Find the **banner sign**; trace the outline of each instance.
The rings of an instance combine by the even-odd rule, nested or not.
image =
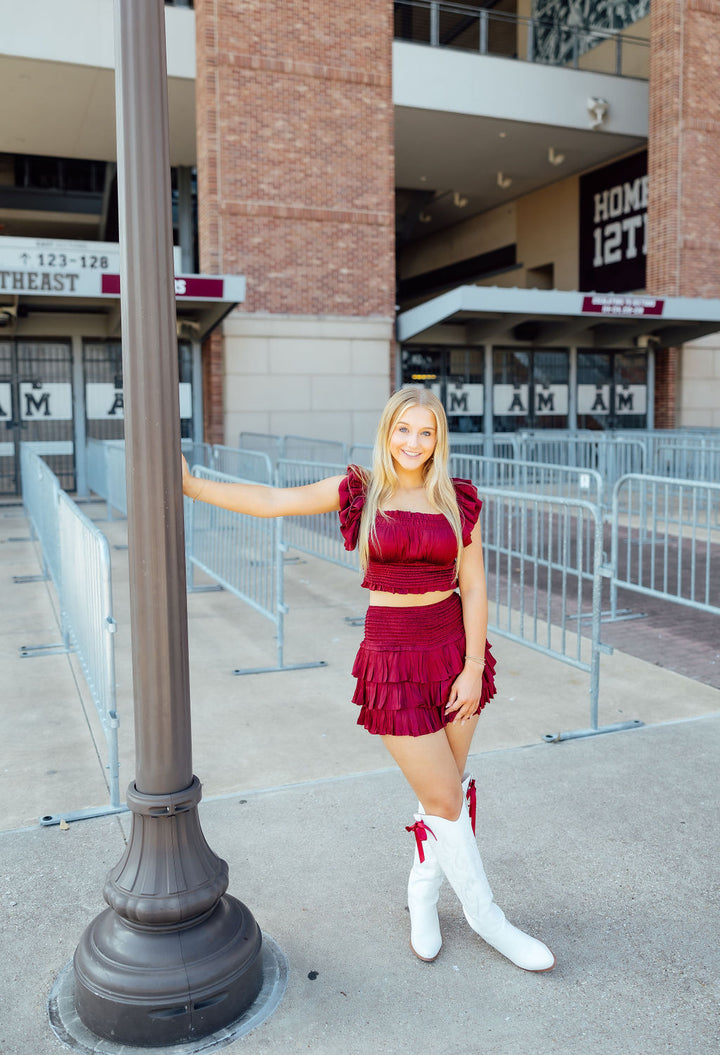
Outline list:
[[[645,415],[647,411],[647,385],[616,385],[614,391],[614,406],[611,406],[611,384],[578,384],[578,390],[577,409],[579,414],[585,414],[598,416],[609,415],[612,409],[616,415]]]
[[[85,242],[58,239],[50,240],[0,237],[0,293],[79,297],[118,297],[120,293],[120,251],[117,243]],[[243,301],[245,297],[245,278],[241,276],[175,275],[175,294],[177,299],[208,301]],[[174,269],[180,268],[180,248],[173,247]]]
[[[607,295],[583,296],[582,312],[616,316],[662,316],[664,307],[664,300],[650,297]]]
[[[484,412],[484,387],[482,383],[454,383],[448,382],[446,392],[445,408],[448,418],[465,415],[482,416]]]
[[[579,289],[603,292],[621,292],[645,288],[646,281],[648,175],[647,170],[647,150],[580,177],[579,182],[580,215],[579,220]]]
[[[88,420],[124,420],[124,408],[123,389],[111,383],[87,383],[85,387],[86,415]],[[192,415],[192,388],[190,382],[180,382],[179,387],[180,415],[181,419],[190,419]]]

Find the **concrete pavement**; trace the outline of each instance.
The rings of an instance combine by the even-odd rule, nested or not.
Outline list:
[[[559,965],[549,977],[521,973],[471,933],[449,888],[440,896],[444,949],[435,964],[423,965],[409,952],[405,889],[413,842],[403,829],[413,813],[414,799],[379,742],[356,727],[349,670],[362,630],[347,621],[364,612],[364,596],[352,572],[305,558],[286,568],[286,660],[326,659],[328,667],[236,678],[232,669],[274,662],[273,626],[226,592],[199,593],[188,597],[195,770],[205,786],[200,818],[209,844],[230,863],[230,892],[244,901],[290,962],[287,993],[266,1023],[222,1049],[227,1052],[416,1053],[618,1053],[696,1055],[717,1050],[720,910],[716,859],[720,690],[621,652],[602,659],[600,723],[640,718],[645,729],[552,745],[541,743],[542,734],[589,725],[588,676],[497,637],[500,693],[480,719],[472,761],[479,792],[479,841],[494,892],[511,919],[550,943]],[[51,1055],[64,1049],[48,1025],[47,996],[89,921],[103,908],[101,893],[106,872],[121,856],[128,828],[127,815],[79,822],[67,829],[38,827],[38,817],[106,803],[104,738],[74,657],[18,658],[18,646],[58,640],[56,605],[48,583],[12,580],[39,572],[38,556],[20,507],[0,506],[0,673],[3,725],[0,825],[3,999],[0,1003],[0,1055]],[[133,777],[132,708],[126,557],[124,523],[103,524],[112,545],[117,638],[122,788]],[[85,510],[96,519],[105,512],[99,503]]]

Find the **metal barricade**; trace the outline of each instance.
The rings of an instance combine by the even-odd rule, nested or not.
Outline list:
[[[20,657],[28,658],[73,652],[77,655],[105,734],[108,750],[108,784],[111,805],[78,811],[49,814],[40,819],[45,826],[59,823],[61,819],[72,821],[124,811],[125,807],[120,803],[114,644],[115,621],[112,614],[111,572],[108,542],[102,534],[61,489],[56,476],[33,451],[23,449],[23,501],[29,517],[35,526],[43,551],[43,559],[56,589],[60,611],[62,642],[58,644],[20,646]]]
[[[340,441],[317,439],[292,435],[285,435],[284,440],[282,458],[290,460],[320,462],[327,464],[332,463],[341,463],[345,468],[348,463],[348,448],[346,444]]]
[[[284,535],[287,546],[342,566],[357,569],[359,565],[357,551],[345,551],[337,513],[325,513],[309,516],[285,517]],[[278,463],[276,473],[277,487],[303,486],[331,476],[344,476],[347,470],[346,465],[282,459]]]
[[[612,651],[600,641],[603,563],[602,556],[602,514],[598,507],[581,500],[550,498],[528,493],[511,493],[500,489],[484,488],[481,520],[488,587],[489,629],[590,674],[590,728],[545,735],[544,740],[552,742],[637,727],[641,723],[634,721],[598,726],[600,655]],[[594,569],[590,578],[585,573],[586,567]]]
[[[123,517],[127,517],[126,464],[125,446],[124,441],[113,441],[108,443],[106,451],[107,477],[107,498],[108,518],[112,520],[112,511],[116,509]]]
[[[271,484],[273,480],[273,467],[270,457],[265,453],[260,451],[246,450],[220,445],[213,445],[209,452],[209,460],[203,463],[214,470],[234,477],[265,484]]]
[[[373,453],[373,444],[355,444],[350,447],[348,458],[348,465],[353,464],[369,469],[372,467]]]
[[[471,480],[476,487],[502,487],[557,497],[582,499],[603,507],[603,481],[600,473],[594,469],[581,469],[562,465],[520,461],[515,459],[461,454],[452,451],[450,458],[452,475]]]
[[[252,674],[327,666],[325,660],[291,664],[284,663],[284,617],[288,610],[284,602],[283,555],[287,547],[283,540],[283,519],[251,517],[201,502],[186,501],[186,545],[190,568],[197,568],[273,622],[276,628],[277,652],[277,666],[249,669],[235,669],[234,674]],[[232,482],[238,479],[201,466],[193,466],[192,473],[199,478]],[[187,583],[192,590],[192,574]]]
[[[21,444],[21,465],[23,505],[35,535],[41,546],[43,562],[43,577],[51,579],[58,591],[60,590],[61,574],[60,548],[57,518],[57,505],[60,485],[56,476],[41,458],[26,444]]]
[[[58,512],[61,563],[64,570],[60,600],[63,633],[71,650],[77,654],[106,738],[108,753],[108,782],[111,807],[120,808],[118,747],[114,639],[116,624],[113,615],[110,555],[108,542],[102,533],[64,492],[59,492]],[[108,811],[82,811],[83,818]]]
[[[108,496],[107,479],[107,441],[91,438],[86,441],[86,471],[89,490],[106,501]]]
[[[659,443],[655,447],[653,471],[655,475],[699,481],[714,482],[720,480],[720,442],[681,442],[673,441],[665,444]]]
[[[612,549],[611,615],[616,618],[618,587],[720,615],[720,484],[666,478],[657,476],[627,475],[616,483],[612,501]]]
[[[260,451],[268,455],[274,468],[278,459],[284,457],[284,444],[283,437],[278,435],[243,431],[239,435],[238,445],[240,449]]]
[[[208,467],[213,467],[212,454],[213,447],[207,443],[197,442],[190,439],[181,439],[181,449],[189,465],[194,465],[199,464]]]

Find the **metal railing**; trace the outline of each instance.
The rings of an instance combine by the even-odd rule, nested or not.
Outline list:
[[[108,440],[88,439],[86,447],[87,480],[89,489],[106,501],[108,520],[113,520],[113,510],[123,517],[127,517],[127,505],[125,463],[125,440]]]
[[[344,442],[331,440],[317,439],[292,435],[284,436],[282,458],[296,461],[321,462],[327,464],[348,464],[348,446]]]
[[[56,476],[41,458],[26,444],[21,444],[21,469],[23,505],[34,533],[40,544],[42,555],[44,577],[50,578],[59,593],[61,574],[60,545],[57,512],[57,497],[61,487]]]
[[[110,806],[46,815],[40,821],[44,825],[104,815],[125,810],[120,802],[115,671],[110,556],[106,539],[62,490],[56,477],[39,456],[23,445],[21,451],[23,479],[23,503],[42,547],[44,562],[57,592],[60,614],[62,640],[61,644],[20,646],[20,656],[26,658],[71,652],[77,655],[107,741]]]
[[[268,454],[260,451],[238,449],[220,445],[214,445],[208,449],[208,460],[202,463],[218,472],[243,479],[260,483],[269,484],[273,483],[273,465]]]
[[[269,457],[271,462],[274,467],[278,459],[283,457],[283,437],[275,434],[270,434],[244,431],[239,434],[238,445],[240,449],[250,450],[263,452]]]
[[[108,757],[107,767],[111,807],[120,807],[118,741],[117,731],[119,723],[116,706],[116,689],[114,639],[116,625],[113,613],[110,554],[107,539],[62,490],[58,497],[58,517],[61,559],[63,571],[60,601],[64,634],[71,650],[77,655],[106,738]]]
[[[701,481],[714,482],[720,480],[720,441],[698,441],[692,442],[681,439],[672,439],[665,442],[659,441],[654,444],[652,472],[657,475]]]
[[[397,0],[394,4],[394,38],[436,47],[447,47],[536,63],[646,79],[649,71],[649,43],[647,39],[614,29],[591,25],[570,25],[559,20],[525,17],[518,14],[438,0]]]
[[[587,501],[547,497],[529,493],[511,493],[497,488],[484,488],[481,521],[488,590],[489,628],[493,631],[590,674],[590,728],[544,736],[548,742],[635,727],[640,723],[633,721],[602,727],[598,726],[600,655],[611,651],[600,640],[603,563],[603,531],[601,510]],[[586,568],[593,568],[589,578]]]
[[[323,513],[310,516],[285,517],[284,535],[287,546],[342,566],[355,569],[359,568],[357,551],[345,551],[343,538],[340,533],[337,513]],[[303,486],[328,477],[345,475],[347,468],[345,464],[280,459],[277,464],[276,479],[277,487],[288,487]]]
[[[611,586],[611,615],[616,616],[618,587],[720,615],[720,484],[635,475],[628,475],[618,481],[614,489],[612,501]]]
[[[509,488],[551,496],[582,499],[603,507],[603,478],[598,470],[547,463],[525,461],[509,458],[489,457],[457,453],[453,451],[450,457],[450,467],[453,476],[468,479],[478,488],[493,487]]]
[[[271,621],[276,627],[277,665],[268,667],[234,670],[234,674],[252,674],[312,668],[326,665],[326,661],[314,661],[287,665],[284,660],[284,617],[288,610],[284,602],[283,556],[287,548],[283,540],[283,522],[281,518],[258,518],[185,499],[187,561],[189,566],[188,586],[191,591],[194,586],[193,569],[198,569]],[[192,468],[193,474],[203,479],[235,482],[237,478],[197,465]]]

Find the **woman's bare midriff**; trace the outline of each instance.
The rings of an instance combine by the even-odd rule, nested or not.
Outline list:
[[[381,591],[371,591],[369,597],[369,605],[374,606],[406,607],[425,606],[441,602],[451,596],[456,591],[450,590],[444,591],[433,591],[420,594],[399,594]]]

